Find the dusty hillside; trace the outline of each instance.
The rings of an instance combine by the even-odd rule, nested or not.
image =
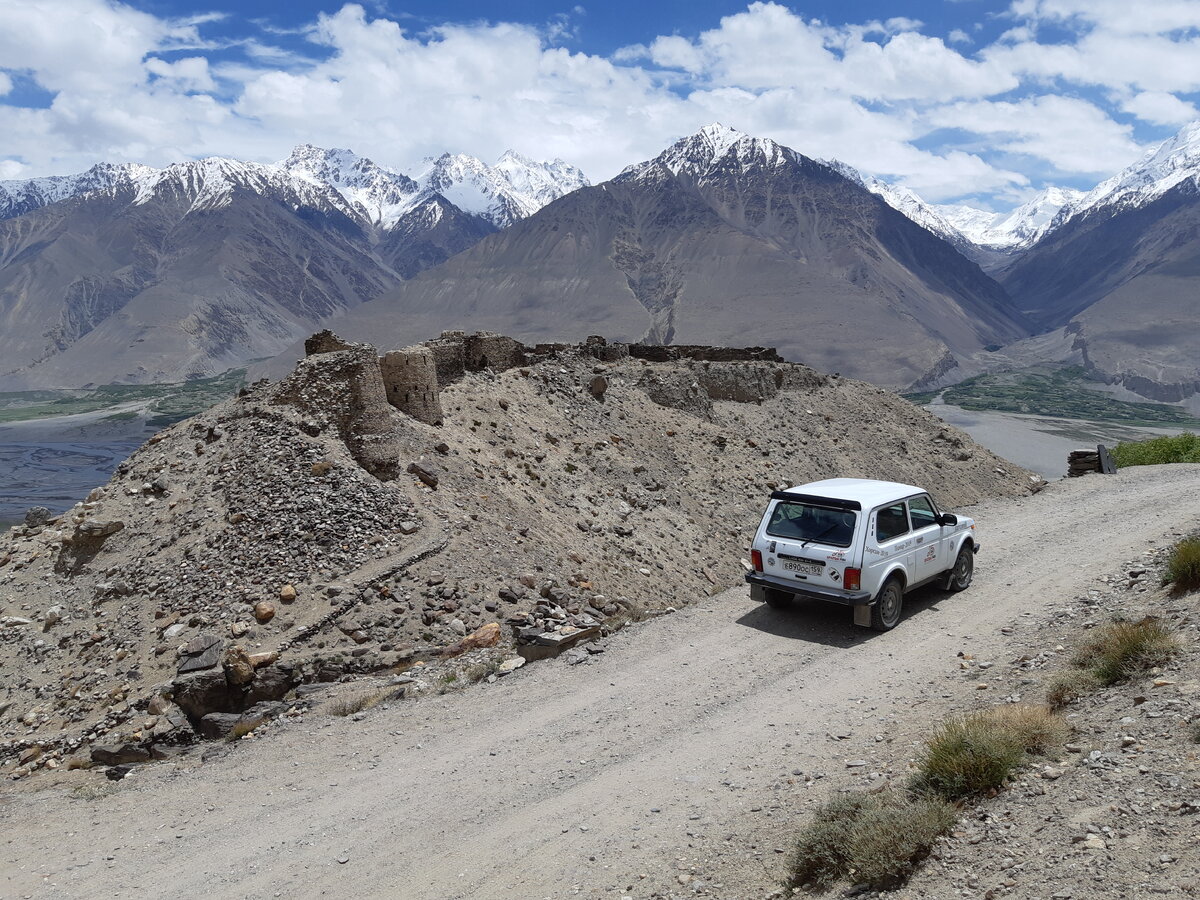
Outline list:
[[[508,370],[471,372],[441,391],[442,426],[425,425],[383,404],[375,350],[361,345],[310,356],[285,381],[257,388],[159,434],[124,463],[111,481],[61,518],[12,530],[0,540],[0,666],[7,673],[0,708],[5,771],[20,776],[98,743],[102,763],[176,754],[200,730],[220,735],[248,708],[270,717],[277,701],[300,682],[337,679],[346,671],[394,671],[442,655],[444,649],[492,622],[503,626],[502,647],[516,636],[614,625],[641,610],[681,605],[737,582],[748,537],[771,486],[837,475],[882,477],[928,485],[948,507],[1030,492],[1032,476],[987,452],[927,413],[875,387],[772,361],[638,360],[598,345],[547,350]],[[476,641],[491,643],[496,630],[484,628]]]

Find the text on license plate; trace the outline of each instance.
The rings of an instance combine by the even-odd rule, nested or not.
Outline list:
[[[823,569],[822,565],[815,563],[785,560],[781,562],[784,570],[809,575],[818,575],[822,573]]]

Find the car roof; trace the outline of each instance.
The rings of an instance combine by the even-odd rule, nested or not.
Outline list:
[[[914,495],[927,492],[922,488],[901,483],[859,478],[833,478],[788,488],[781,493],[792,494],[858,501],[865,510],[885,503],[897,501]]]

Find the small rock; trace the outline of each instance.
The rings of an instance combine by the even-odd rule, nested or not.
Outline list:
[[[261,601],[256,603],[253,610],[256,620],[261,624],[268,622],[275,616],[276,611],[274,605],[266,601]]]
[[[292,584],[286,584],[280,589],[279,598],[283,603],[289,603],[294,602],[297,598],[297,590]]]
[[[496,672],[501,675],[508,675],[526,664],[526,658],[518,656],[506,660],[500,663]]]

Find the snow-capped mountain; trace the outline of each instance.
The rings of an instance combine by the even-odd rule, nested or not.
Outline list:
[[[98,164],[82,174],[0,182],[0,218],[11,218],[60,201],[99,192],[133,189],[138,204],[169,192],[188,197],[196,210],[227,203],[234,190],[242,189],[270,195],[294,205],[330,206],[385,232],[411,211],[427,205],[435,192],[468,215],[481,216],[496,228],[507,227],[561,196],[589,183],[580,170],[562,161],[536,162],[509,150],[492,167],[471,156],[447,154],[427,161],[415,179],[344,149],[325,149],[302,143],[284,160],[275,164],[261,164],[216,157],[180,163],[160,169],[138,165]]]
[[[22,180],[0,181],[0,219],[15,217],[35,209],[79,195],[101,191],[112,192],[119,189],[132,187],[138,179],[156,171],[150,167],[134,164],[115,164],[100,163],[82,173],[64,176],[53,176]]]
[[[710,172],[717,163],[727,158],[743,167],[755,165],[775,166],[798,155],[770,139],[753,137],[719,122],[702,127],[698,132],[680,139],[661,154],[653,159],[626,167],[617,179],[642,179],[653,178],[668,172],[672,175],[686,174],[699,179]]]
[[[553,200],[589,183],[580,170],[557,159],[552,162],[535,162],[508,150],[495,166],[490,167],[473,157],[463,154],[445,154],[435,159],[427,160],[424,169],[417,173],[416,180],[426,189],[440,194],[464,212],[482,216],[498,228],[503,228],[534,213]]]
[[[932,208],[948,225],[975,245],[996,250],[1011,250],[1032,245],[1059,221],[1060,213],[1071,208],[1084,196],[1083,192],[1067,188],[1049,187],[1025,203],[1008,213],[995,213],[965,205],[939,205]]]
[[[1188,180],[1200,187],[1200,120],[1185,126],[1175,135],[1150,151],[1140,160],[1080,197],[1062,212],[1054,224],[1055,228],[1072,217],[1103,208],[1112,212],[1145,206]]]

